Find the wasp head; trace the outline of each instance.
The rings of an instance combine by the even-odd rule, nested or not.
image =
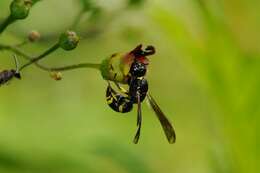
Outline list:
[[[145,75],[146,73],[146,67],[149,63],[149,59],[146,57],[155,54],[155,49],[154,47],[150,45],[148,46],[143,50],[142,48],[142,44],[140,44],[134,49],[129,53],[132,54],[134,58],[134,59],[131,65],[130,71],[129,71],[132,76],[141,77]]]
[[[129,74],[130,72],[131,76],[140,77],[145,76],[147,69],[146,70],[146,65],[140,62],[137,61],[133,62],[130,68]]]
[[[19,72],[16,70],[13,69],[9,71],[14,75],[12,76],[16,77],[14,78],[21,79],[21,77],[20,72]]]
[[[148,46],[143,50],[142,48],[142,44],[139,45],[129,53],[132,54],[133,54],[135,59],[135,60],[147,65],[149,62],[149,61],[146,56],[149,56],[155,54],[155,49],[154,47],[150,45]]]

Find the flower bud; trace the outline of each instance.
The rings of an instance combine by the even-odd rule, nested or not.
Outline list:
[[[60,72],[54,71],[50,73],[50,77],[55,80],[58,81],[62,79],[62,73]]]
[[[23,19],[27,17],[32,6],[32,0],[13,0],[10,6],[11,16],[14,19]]]
[[[39,32],[37,31],[31,31],[28,35],[28,39],[30,42],[34,42],[39,40],[41,36]]]
[[[76,48],[78,44],[79,40],[79,38],[75,32],[71,31],[68,31],[62,34],[61,35],[59,39],[59,44],[62,49],[63,47],[63,49],[68,51]]]

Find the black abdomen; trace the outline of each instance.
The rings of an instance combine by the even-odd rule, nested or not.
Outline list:
[[[0,85],[4,84],[8,81],[13,78],[14,74],[13,71],[9,70],[5,70],[1,72],[0,75]]]
[[[140,99],[141,103],[145,98],[148,90],[148,83],[146,79],[142,77],[140,78],[132,78],[130,82],[129,93],[130,96],[132,101],[134,102],[132,103],[137,103],[137,93],[138,91],[140,95]]]
[[[110,86],[107,87],[106,96],[107,102],[108,104],[113,110],[117,112],[126,113],[131,111],[133,107],[133,103],[132,102],[129,98],[119,94],[120,93],[116,93]]]

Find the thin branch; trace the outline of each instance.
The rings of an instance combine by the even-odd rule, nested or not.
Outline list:
[[[100,67],[100,64],[94,63],[79,63],[81,64],[67,65],[69,66],[58,67],[54,67],[48,68],[50,72],[51,71],[65,71],[77,69],[82,68],[89,68],[98,69],[99,71]]]
[[[45,71],[51,72],[52,71],[67,71],[82,68],[87,68],[100,69],[100,64],[94,63],[83,63],[71,65],[59,67],[48,67],[40,64],[36,61],[34,62],[33,62],[37,67]],[[32,64],[31,63],[35,58],[32,56],[24,52],[20,49],[14,46],[0,44],[0,50],[7,50],[16,53],[18,55],[19,55],[27,60],[31,61],[28,63]],[[25,67],[24,68],[20,68],[20,70],[24,69]]]
[[[8,25],[9,25],[15,21],[11,16],[10,14],[3,22],[3,23],[0,24],[0,34],[6,29]]]
[[[23,65],[20,69],[21,70],[30,65],[36,62],[37,62],[51,53],[56,50],[60,47],[58,43],[56,43],[56,44],[44,52],[38,56],[34,58],[32,58],[29,60],[31,61]]]
[[[1,44],[0,42],[0,50],[6,50],[16,53],[16,54],[21,56],[28,60],[30,60],[34,57],[24,52],[20,49],[17,47],[9,45]]]
[[[27,40],[26,40],[22,41],[22,42],[15,45],[13,46],[17,47],[21,47],[26,45],[30,42]]]
[[[70,29],[74,29],[75,30],[79,24],[85,12],[86,11],[82,9],[82,11],[81,9],[72,23],[72,25],[71,25]]]
[[[6,45],[0,44],[0,50],[7,50],[15,53],[15,54],[19,55],[25,59],[31,61],[33,58],[34,57],[26,53],[17,47],[16,46]],[[41,69],[43,70],[49,69],[41,65],[37,62],[34,63],[34,64]],[[50,70],[46,70],[48,71]]]

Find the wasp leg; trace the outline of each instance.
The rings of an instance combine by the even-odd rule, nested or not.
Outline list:
[[[14,53],[13,57],[15,62],[16,69],[14,75],[14,77],[18,78],[16,79],[21,79],[21,76],[19,70],[19,63],[16,55]]]
[[[129,93],[125,88],[121,87],[118,83],[114,81],[115,86],[124,94],[129,95]]]
[[[137,110],[137,124],[138,128],[137,129],[136,134],[133,141],[136,145],[137,144],[139,140],[141,131],[142,119],[141,103],[140,97],[141,97],[139,92],[137,92],[138,107]]]

